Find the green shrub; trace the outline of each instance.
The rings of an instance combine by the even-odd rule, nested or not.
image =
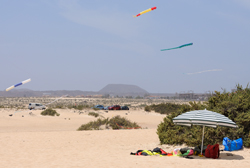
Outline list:
[[[54,110],[50,108],[47,109],[41,112],[41,115],[45,115],[56,116],[54,115],[58,116],[61,115]]]
[[[89,112],[88,115],[93,115],[91,116],[98,117],[99,115],[100,114],[93,112]]]
[[[224,137],[228,137],[233,140],[240,138],[242,138],[245,147],[250,147],[250,90],[248,87],[244,89],[238,85],[237,87],[237,91],[232,93],[226,92],[222,93],[218,92],[213,96],[209,98],[208,102],[202,104],[200,103],[190,102],[190,106],[182,106],[182,108],[177,111],[172,113],[164,118],[163,122],[158,125],[157,133],[159,137],[161,144],[181,144],[185,143],[190,146],[195,146],[201,144],[202,138],[202,126],[197,126],[187,127],[174,125],[172,119],[177,116],[185,112],[195,110],[202,110],[206,109],[212,111],[217,112],[224,115],[233,121],[238,125],[238,128],[219,127],[215,128],[205,127],[204,141],[204,145],[210,144],[221,143]]]
[[[86,124],[81,125],[78,129],[78,131],[87,130],[100,130],[100,126],[105,125],[108,123],[108,119],[100,119],[100,118],[96,121],[92,121]]]
[[[101,129],[100,126],[105,125],[107,129],[108,128],[111,127],[113,129],[137,129],[141,128],[138,124],[134,122],[134,123],[123,117],[117,116],[115,116],[109,120],[109,118],[105,119],[102,119],[98,118],[98,120],[89,122],[89,123],[81,125],[77,130],[79,131],[84,130],[99,130]]]
[[[151,110],[150,106],[145,106],[144,110],[148,112],[151,112]]]
[[[116,117],[111,118],[108,123],[110,127],[111,125],[112,129],[121,129],[125,128],[126,129],[134,128],[138,129],[136,128],[141,128],[137,123],[133,122],[132,122],[129,120],[123,117],[118,116],[114,116]]]
[[[175,112],[179,110],[184,106],[189,106],[184,104],[183,105],[179,104],[169,103],[160,103],[162,104],[155,105],[155,104],[148,106],[145,107],[144,110],[149,112],[152,111],[159,112],[157,113],[164,114],[169,114],[173,112]]]
[[[140,104],[140,107],[146,107],[148,105],[144,104]]]
[[[60,109],[64,109],[65,108],[63,104],[58,104],[54,107]]]
[[[69,105],[68,108],[71,109],[73,108],[78,110],[82,110],[87,108],[91,108],[90,107],[89,105]]]

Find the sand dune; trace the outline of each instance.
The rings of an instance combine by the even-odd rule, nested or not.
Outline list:
[[[117,115],[127,118],[141,125],[144,129],[132,130],[111,130],[89,131],[75,131],[80,125],[97,119],[95,117],[87,115],[90,110],[82,110],[79,115],[80,110],[56,109],[60,115],[59,117],[41,116],[40,114],[41,110],[33,110],[31,111],[25,110],[15,113],[15,110],[5,109],[0,109],[0,144],[1,148],[0,153],[0,167],[8,168],[12,168],[16,167],[25,168],[33,167],[38,168],[61,168],[94,167],[178,167],[196,167],[198,166],[206,168],[215,167],[249,167],[250,163],[250,150],[246,149],[232,152],[233,156],[227,156],[227,152],[221,152],[221,159],[212,159],[196,157],[193,159],[187,159],[180,157],[139,156],[130,155],[130,152],[135,152],[140,149],[146,149],[151,150],[157,147],[163,148],[166,152],[170,152],[174,149],[182,146],[160,145],[158,137],[156,133],[157,125],[161,122],[165,116],[157,113],[150,113],[138,110],[124,111],[97,111],[105,117],[111,117]],[[32,115],[28,114],[32,111]],[[9,116],[11,114],[15,115]]]

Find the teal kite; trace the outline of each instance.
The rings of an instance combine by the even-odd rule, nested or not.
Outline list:
[[[187,43],[189,44],[185,44],[177,47],[165,49],[160,50],[163,51],[168,50],[177,49],[188,46],[193,45],[193,43]]]

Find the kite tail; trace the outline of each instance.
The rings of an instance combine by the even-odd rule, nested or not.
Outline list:
[[[136,15],[133,15],[133,17],[137,17],[141,15],[141,13],[140,13]]]
[[[178,49],[180,47],[175,47],[175,48],[163,49],[161,51],[171,50],[174,49]]]

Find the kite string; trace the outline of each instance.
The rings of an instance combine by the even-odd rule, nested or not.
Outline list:
[[[61,96],[61,97],[56,99],[53,101],[49,103],[45,104],[45,106],[50,104],[68,95],[65,95]]]

